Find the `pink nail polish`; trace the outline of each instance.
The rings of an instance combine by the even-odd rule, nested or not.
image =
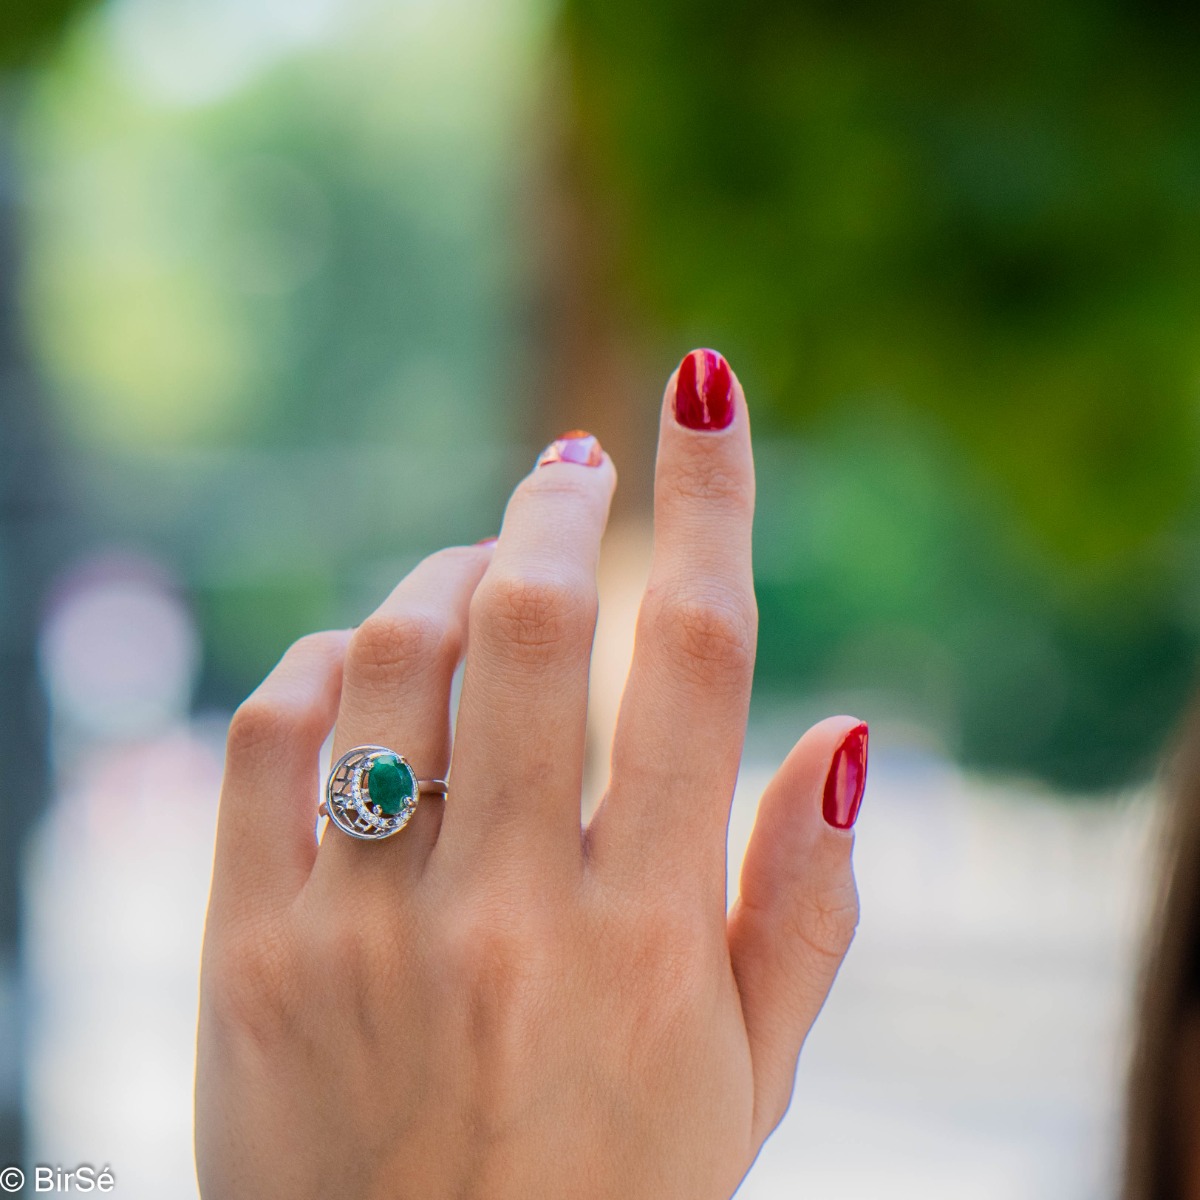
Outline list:
[[[689,429],[704,431],[716,431],[726,429],[733,420],[735,407],[731,372],[727,361],[717,352],[707,348],[690,352],[681,362],[676,379],[674,403],[674,415],[677,422]]]
[[[586,431],[574,430],[563,434],[553,442],[542,452],[537,461],[538,467],[560,462],[577,464],[592,467],[599,466],[603,459],[603,451],[597,439]]]
[[[845,735],[834,754],[824,787],[823,802],[823,816],[827,823],[838,829],[849,829],[854,825],[858,815],[866,783],[869,729],[866,723],[860,723]]]

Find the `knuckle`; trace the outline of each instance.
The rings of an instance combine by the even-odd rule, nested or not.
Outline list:
[[[718,504],[733,511],[750,515],[753,509],[753,488],[744,471],[729,463],[723,453],[704,453],[702,447],[695,453],[681,455],[660,472],[661,498],[668,503],[699,504]]]
[[[856,888],[851,882],[832,893],[821,892],[807,895],[789,912],[787,932],[793,942],[818,959],[838,963],[846,955],[855,935],[859,918],[859,906]]]
[[[311,659],[341,652],[337,642],[338,635],[327,631],[305,635],[290,647],[277,667],[267,678],[235,711],[231,719],[227,736],[227,756],[231,761],[252,760],[262,753],[285,747],[298,739],[322,741],[328,732],[327,714],[320,697],[304,684],[298,685],[287,668],[298,659]]]
[[[388,1036],[388,1022],[397,993],[403,988],[405,972],[413,960],[413,945],[394,921],[381,914],[363,913],[361,909],[339,909],[321,912],[309,925],[304,950],[302,994],[322,1004],[334,1003],[342,1010],[342,1019],[367,1045],[377,1045]]]
[[[278,698],[273,698],[260,690],[249,697],[236,709],[230,722],[227,741],[227,756],[232,760],[254,757],[263,751],[273,749],[290,740],[305,720],[305,711]]]
[[[457,661],[458,639],[449,620],[426,613],[407,612],[403,614],[376,613],[366,619],[352,637],[347,656],[347,672],[359,681],[392,683],[399,676],[424,674],[451,666]]]
[[[311,966],[322,980],[335,981],[340,993],[361,997],[368,993],[374,980],[380,976],[388,956],[381,952],[378,934],[372,921],[361,919],[361,915],[336,912],[325,915],[314,923],[310,933]]]
[[[671,1011],[690,1010],[693,999],[706,986],[709,967],[706,932],[697,916],[681,913],[669,916],[660,912],[656,914],[652,927],[642,945],[643,970],[658,983],[655,990]]]
[[[595,590],[562,578],[509,575],[484,580],[472,601],[472,632],[480,635],[492,649],[536,662],[558,657],[562,652],[590,644],[596,617]]]
[[[641,939],[651,953],[665,961],[675,955],[693,961],[710,939],[710,929],[704,913],[698,904],[682,902],[679,891],[673,889],[668,893],[659,892],[656,901],[647,907]]]
[[[228,937],[216,948],[206,948],[203,976],[203,991],[209,1007],[224,1024],[264,1037],[280,1029],[285,1022],[288,1009],[288,982],[295,976],[294,965],[285,938],[277,931],[256,926]]]
[[[639,1040],[644,1049],[667,1054],[687,1044],[698,1023],[703,1023],[703,1012],[711,1004],[712,982],[716,968],[712,956],[703,945],[654,937],[645,942],[629,957],[624,973],[641,1034]]]
[[[468,984],[481,980],[501,979],[518,976],[530,957],[529,937],[512,920],[498,915],[487,907],[480,905],[469,910],[452,921],[444,934],[445,960],[455,974]]]
[[[535,470],[520,482],[509,501],[509,512],[518,511],[523,518],[536,519],[534,514],[554,510],[560,519],[565,515],[570,519],[578,519],[598,502],[605,488],[597,488],[597,483],[604,479],[605,472],[568,467],[567,469]]]
[[[607,909],[597,920],[596,930],[605,948],[604,966],[622,992],[629,996],[640,1014],[638,1024],[645,1029],[672,1029],[684,1025],[710,984],[712,967],[712,935],[698,907],[680,903],[678,893],[657,892],[644,895],[644,902]]]
[[[547,954],[538,936],[523,922],[497,912],[494,905],[479,905],[458,914],[442,931],[440,961],[456,994],[463,996],[472,1014],[472,1020],[483,1039],[494,1048],[514,1047],[521,1041],[522,1032],[544,1007],[541,996],[547,980]]]
[[[519,504],[566,498],[571,499],[587,495],[587,477],[577,470],[549,471],[537,470],[525,478],[518,487],[515,493],[515,498]]]
[[[704,683],[742,682],[752,675],[756,650],[757,616],[753,600],[735,593],[712,590],[707,593],[673,590],[661,597],[653,611],[653,622],[658,639],[665,645],[673,658]]]

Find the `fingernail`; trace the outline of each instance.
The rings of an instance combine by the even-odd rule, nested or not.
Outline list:
[[[847,733],[834,754],[824,788],[823,803],[823,816],[828,824],[839,829],[848,829],[855,825],[866,784],[869,732],[867,724],[861,723]]]
[[[498,540],[498,536],[492,536],[480,540],[473,544],[476,546],[493,546],[497,544]]]
[[[708,348],[692,351],[683,360],[677,373],[674,403],[674,414],[678,423],[692,430],[715,431],[727,428],[732,421],[735,408],[731,373],[728,363],[721,354]]]
[[[592,467],[599,466],[603,459],[603,451],[598,441],[593,435],[581,430],[574,430],[563,434],[553,442],[542,452],[537,461],[538,467],[560,462],[577,464]]]

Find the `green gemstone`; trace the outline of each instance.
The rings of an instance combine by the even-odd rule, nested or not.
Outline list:
[[[409,769],[395,757],[378,758],[373,764],[368,774],[367,785],[370,800],[380,808],[385,815],[395,816],[410,802],[415,794],[415,782]]]

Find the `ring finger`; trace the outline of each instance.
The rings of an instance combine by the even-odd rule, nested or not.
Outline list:
[[[342,694],[334,735],[333,761],[355,746],[382,745],[404,756],[420,779],[444,778],[449,765],[451,736],[451,680],[463,653],[470,599],[490,559],[493,544],[445,549],[422,561],[352,635],[346,656]],[[339,885],[349,871],[361,885],[364,870],[377,869],[392,877],[413,878],[422,868],[440,828],[442,799],[425,795],[404,830],[379,844],[357,841],[334,827],[327,828],[312,876]]]

